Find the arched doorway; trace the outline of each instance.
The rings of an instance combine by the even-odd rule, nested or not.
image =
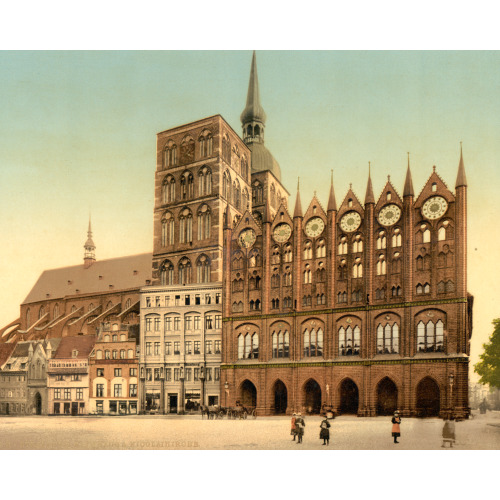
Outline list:
[[[397,388],[395,384],[392,380],[386,377],[380,381],[377,387],[377,415],[389,415],[394,413],[397,408],[398,396],[398,392]]]
[[[440,411],[440,392],[438,384],[430,377],[426,377],[418,383],[416,394],[417,396],[417,408],[416,408],[418,416],[427,417],[438,416]]]
[[[287,389],[285,385],[281,380],[277,380],[274,386],[274,408],[276,414],[285,414],[287,407]]]
[[[310,379],[304,386],[304,399],[306,411],[308,413],[313,413],[317,414],[320,413],[321,407],[321,389],[318,383],[314,379]]]
[[[241,405],[247,407],[251,408],[255,408],[257,404],[257,392],[256,388],[254,384],[248,380],[245,380],[241,386],[241,394],[240,401]]]
[[[340,390],[340,412],[343,414],[357,414],[358,410],[359,400],[359,393],[357,385],[349,378],[343,380]]]
[[[42,413],[42,399],[40,393],[36,392],[34,400],[35,404],[36,415],[41,415]]]

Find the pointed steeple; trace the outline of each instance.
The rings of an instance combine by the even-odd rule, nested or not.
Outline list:
[[[372,184],[371,177],[371,166],[369,161],[369,174],[365,199],[365,205],[369,203],[375,203],[375,199],[374,197]]]
[[[240,119],[244,128],[247,123],[254,122],[259,122],[263,126],[266,121],[266,115],[260,101],[260,97],[256,59],[256,53],[253,51],[249,84],[247,95],[246,107],[241,114]]]
[[[403,194],[403,197],[410,196],[414,196],[414,191],[413,187],[412,178],[410,167],[409,152],[408,153],[408,164],[405,182]]]
[[[337,210],[333,181],[333,169],[331,172],[331,185],[327,210],[328,211],[335,211]]]
[[[95,245],[92,238],[91,219],[90,214],[89,216],[88,237],[86,242],[84,246],[85,253],[84,254],[84,263],[85,269],[89,267],[96,261],[95,254]]]
[[[463,186],[467,187],[467,181],[466,177],[464,164],[462,150],[462,141],[460,144],[460,158],[457,177],[456,184],[456,188]]]
[[[298,178],[297,191],[294,212],[293,217],[303,217],[300,195],[299,187],[300,187],[299,183],[299,179]]]

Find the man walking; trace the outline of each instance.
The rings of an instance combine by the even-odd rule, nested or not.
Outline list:
[[[305,422],[303,418],[302,417],[301,413],[298,413],[296,417],[295,424],[298,440],[297,439],[297,444],[298,444],[302,443],[302,439],[304,434]]]

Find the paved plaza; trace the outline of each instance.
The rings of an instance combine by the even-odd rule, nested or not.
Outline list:
[[[400,444],[394,444],[391,435],[391,417],[359,418],[352,416],[340,416],[332,421],[330,446],[322,446],[319,436],[321,418],[317,416],[307,417],[303,444],[295,444],[290,435],[290,417],[266,417],[244,420],[207,420],[195,415],[190,416],[62,417],[0,417],[0,448],[5,450],[20,449],[78,449],[82,450],[117,449],[211,449],[216,450],[247,449],[252,450],[263,449],[292,450],[301,449],[366,450],[371,449],[390,450],[394,449],[411,450],[440,450],[443,421],[439,419],[402,419]],[[474,450],[500,449],[500,412],[489,412],[485,415],[475,414],[474,418],[456,424],[456,450]]]

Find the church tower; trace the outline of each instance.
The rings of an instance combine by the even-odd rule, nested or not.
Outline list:
[[[95,255],[95,245],[92,238],[91,220],[89,216],[88,236],[87,240],[84,246],[84,266],[87,270],[96,260]]]
[[[257,70],[256,55],[254,50],[252,59],[246,105],[240,117],[243,131],[243,141],[251,151],[252,197],[252,208],[254,216],[260,223],[264,220],[266,203],[268,198],[273,217],[282,201],[287,205],[289,193],[281,182],[281,170],[279,164],[264,144],[265,126],[267,117],[261,103]]]

